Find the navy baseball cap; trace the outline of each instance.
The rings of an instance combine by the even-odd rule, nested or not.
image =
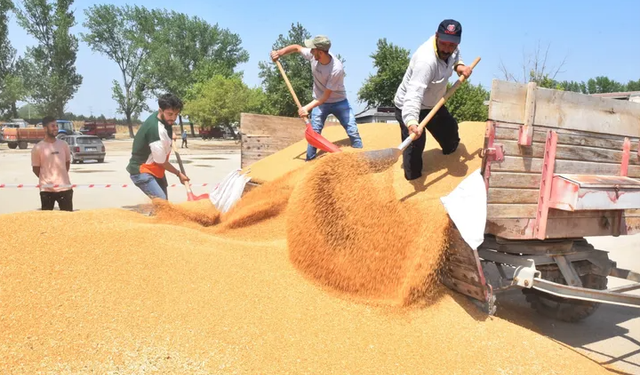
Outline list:
[[[457,21],[450,19],[445,19],[439,24],[437,32],[438,36],[441,41],[455,43],[460,45],[462,31],[461,24]]]

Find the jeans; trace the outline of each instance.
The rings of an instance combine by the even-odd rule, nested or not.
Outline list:
[[[325,124],[326,119],[328,115],[333,114],[344,128],[351,142],[351,146],[354,148],[363,148],[362,140],[359,134],[355,118],[355,115],[347,99],[338,102],[334,103],[325,103],[313,108],[311,114],[311,124],[314,131],[320,134]],[[316,148],[308,144],[306,160],[311,160],[316,157]]]
[[[130,175],[130,177],[134,184],[144,192],[151,199],[155,198],[159,198],[165,200],[169,199],[168,198],[167,188],[168,184],[166,178],[166,176],[162,178],[158,178],[148,173],[140,173],[142,174]]]
[[[73,189],[57,192],[48,192],[44,191],[40,192],[41,202],[41,210],[53,210],[56,201],[58,204],[60,211],[73,211]]]

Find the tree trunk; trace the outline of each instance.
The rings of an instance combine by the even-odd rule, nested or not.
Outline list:
[[[12,118],[17,118],[19,117],[17,108],[16,103],[15,101],[11,103],[11,110]]]
[[[131,117],[131,113],[126,113],[126,119],[129,131],[129,134],[130,138],[134,138],[134,136],[132,124]]]

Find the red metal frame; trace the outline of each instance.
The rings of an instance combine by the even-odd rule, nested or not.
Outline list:
[[[491,173],[491,164],[493,161],[502,162],[504,159],[504,153],[503,144],[495,143],[495,134],[496,122],[489,120],[486,127],[486,137],[488,138],[486,147],[484,151],[486,156],[485,160],[485,164],[483,174],[486,189],[489,190],[489,181]]]
[[[554,173],[557,142],[558,137],[555,131],[550,130],[547,134],[544,155],[539,194],[538,205],[536,213],[536,220],[534,226],[534,233],[535,237],[541,240],[546,239],[546,230],[549,207],[549,203],[551,195],[551,190]]]
[[[626,136],[624,141],[623,148],[623,153],[622,157],[621,166],[620,176],[628,176],[628,169],[630,157],[631,143],[629,138],[627,137]],[[640,152],[640,147],[639,150]]]

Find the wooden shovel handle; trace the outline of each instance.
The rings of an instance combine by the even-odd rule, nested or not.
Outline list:
[[[299,110],[302,107],[296,94],[279,60],[275,60],[275,62],[288,88]],[[307,116],[306,116],[303,119],[307,124],[309,121]]]
[[[452,86],[438,102],[429,113],[418,126],[418,130],[422,131],[427,124],[435,115],[438,111],[445,103],[448,99],[459,87],[467,78],[464,76],[460,76],[453,86]],[[473,70],[482,58],[477,57],[469,67]],[[415,133],[411,133],[410,138],[414,141],[416,137]]]

